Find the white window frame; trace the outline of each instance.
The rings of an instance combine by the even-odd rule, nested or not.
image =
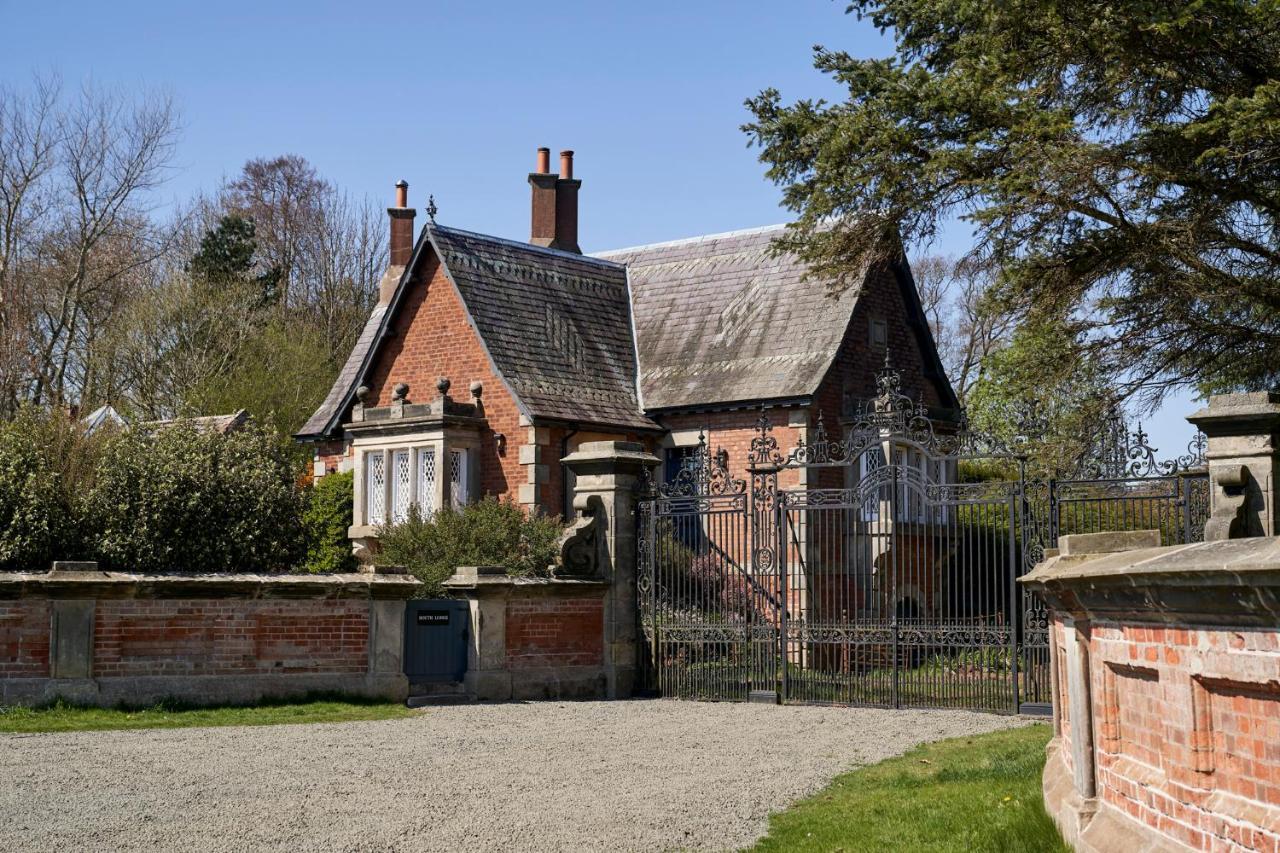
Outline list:
[[[367,528],[360,536],[374,536],[376,527],[405,520],[410,506],[417,505],[423,518],[429,518],[443,506],[457,507],[478,497],[481,493],[480,475],[482,437],[468,433],[446,432],[437,428],[394,434],[357,435],[354,439],[352,460],[356,473],[354,517],[354,528]],[[447,480],[454,451],[461,452],[464,459],[459,470],[460,480],[456,485]],[[408,483],[395,479],[405,458],[408,453]],[[379,488],[371,476],[382,465],[381,497],[371,494]],[[428,458],[434,462],[434,467],[426,472],[422,469]],[[371,461],[373,456],[382,456],[382,462]]]

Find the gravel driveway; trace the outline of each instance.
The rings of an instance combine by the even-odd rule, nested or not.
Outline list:
[[[358,723],[0,736],[0,850],[109,849],[290,850],[595,850],[734,849],[765,832],[768,814],[819,788],[840,771],[899,753],[919,742],[1015,726],[1017,719],[966,713],[650,701],[481,705],[431,708],[410,719]]]

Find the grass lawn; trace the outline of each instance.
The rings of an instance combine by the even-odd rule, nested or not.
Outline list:
[[[176,703],[163,703],[139,709],[109,709],[75,706],[60,702],[39,708],[0,705],[0,732],[32,733],[89,730],[192,727],[203,726],[267,725],[301,723],[325,723],[403,718],[419,713],[397,703],[346,698],[319,697],[291,702],[265,702],[252,706],[197,707]]]
[[[1039,724],[1016,729],[928,744],[896,758],[843,774],[824,790],[771,818],[769,834],[754,848],[760,851],[987,851],[994,853],[1070,853],[1042,806],[1041,776],[1050,727]]]

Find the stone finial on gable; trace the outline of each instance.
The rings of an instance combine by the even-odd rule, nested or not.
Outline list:
[[[351,418],[353,422],[362,422],[365,418],[365,409],[369,397],[371,393],[370,387],[362,384],[357,389],[355,393],[358,402],[352,408]]]
[[[406,382],[397,382],[393,388],[393,396],[390,408],[390,416],[393,418],[401,418],[404,414],[404,407],[410,402],[408,398],[410,387]]]

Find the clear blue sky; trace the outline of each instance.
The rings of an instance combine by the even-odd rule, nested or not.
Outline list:
[[[7,35],[0,59],[0,80],[21,86],[36,72],[57,72],[70,87],[86,81],[105,86],[168,91],[181,108],[185,128],[166,198],[176,201],[213,188],[250,158],[296,152],[310,160],[325,177],[351,193],[390,203],[395,180],[410,181],[410,203],[421,208],[434,192],[442,223],[524,240],[528,232],[528,174],[538,145],[576,150],[575,176],[583,179],[580,234],[583,250],[592,251],[786,221],[787,216],[739,126],[748,118],[742,100],[771,85],[787,98],[840,95],[811,65],[811,46],[819,43],[864,55],[888,55],[892,43],[867,23],[845,14],[842,0],[787,0],[783,2],[434,2],[403,3],[273,2],[41,2],[0,0],[0,25]],[[1155,444],[1171,450],[1191,436],[1182,415],[1196,406],[1179,399],[1148,423]],[[970,230],[959,224],[949,229],[929,251],[959,253],[968,248]]]

